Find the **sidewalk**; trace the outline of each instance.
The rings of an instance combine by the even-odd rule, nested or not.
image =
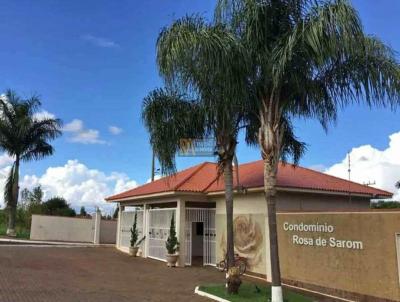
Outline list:
[[[41,241],[37,240],[19,239],[14,238],[0,237],[0,246],[9,245],[30,245],[35,246],[39,245],[46,246],[66,246],[87,247],[100,247],[98,246],[107,247],[113,247],[116,245],[114,244],[98,244],[78,242],[72,242],[50,241]]]

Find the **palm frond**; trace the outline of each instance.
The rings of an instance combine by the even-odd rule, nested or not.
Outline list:
[[[195,101],[187,100],[184,96],[172,91],[164,89],[155,89],[144,99],[142,111],[142,120],[150,135],[150,142],[154,152],[161,166],[161,174],[171,174],[176,172],[175,157],[181,146],[182,139],[188,139],[201,138],[206,135],[202,110]]]

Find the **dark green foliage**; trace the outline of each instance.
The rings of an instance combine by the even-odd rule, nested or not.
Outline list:
[[[374,209],[391,209],[400,208],[400,202],[396,201],[380,201],[376,202],[371,202],[371,208]]]
[[[176,238],[175,222],[174,215],[172,215],[171,220],[170,226],[169,235],[166,242],[166,248],[168,252],[168,254],[175,254],[179,249],[179,244],[177,236]]]
[[[131,230],[130,228],[131,236],[130,243],[131,247],[136,247],[140,245],[143,241],[145,238],[145,236],[138,241],[138,238],[139,234],[137,228],[137,212],[135,212],[134,220]]]
[[[17,209],[16,222],[16,237],[19,238],[25,239],[29,239],[30,233],[30,216],[28,216],[24,210],[20,208]],[[0,236],[2,236],[6,235],[7,225],[8,215],[7,210],[0,210]]]
[[[200,286],[200,290],[227,300],[234,302],[263,302],[270,301],[267,297],[271,295],[271,287],[252,284],[247,282],[243,282],[241,286],[237,295],[227,293],[225,284],[212,284]],[[311,302],[316,300],[311,298],[295,292],[285,289],[284,290],[283,295],[284,297],[283,302]]]
[[[53,197],[48,200],[42,204],[43,208],[43,214],[48,215],[61,216],[74,217],[77,215],[76,214],[75,210],[71,208],[65,199],[61,197]]]
[[[83,205],[80,209],[80,214],[78,215],[85,217],[87,216],[87,213],[84,206]]]
[[[119,212],[119,208],[118,205],[114,211],[112,218],[114,219],[118,219]]]

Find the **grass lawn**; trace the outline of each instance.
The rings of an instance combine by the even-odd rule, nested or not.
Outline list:
[[[257,289],[255,284],[243,282],[239,289],[239,295],[229,295],[226,291],[225,284],[219,284],[200,286],[199,289],[205,292],[233,302],[263,302],[270,301],[271,291],[270,286],[265,286],[257,285]],[[284,289],[284,302],[312,302],[312,299],[291,291]]]

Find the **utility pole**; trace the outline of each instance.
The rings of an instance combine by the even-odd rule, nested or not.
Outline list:
[[[155,177],[155,154],[153,149],[152,153],[152,157],[151,172],[151,182],[153,182]]]
[[[349,201],[350,205],[352,203],[351,188],[351,163],[350,150],[348,153],[348,173],[349,189]]]

